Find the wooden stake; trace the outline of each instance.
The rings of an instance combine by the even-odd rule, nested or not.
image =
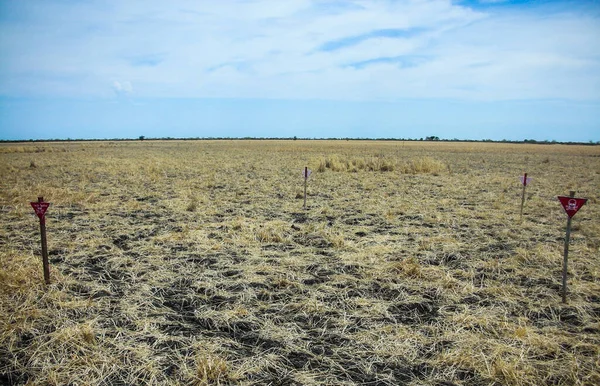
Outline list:
[[[564,251],[563,267],[562,278],[562,302],[566,304],[567,284],[567,271],[568,257],[569,245],[571,229],[571,222],[572,218],[569,215],[566,228],[566,233]],[[570,191],[570,197],[575,197],[575,191]]]
[[[522,221],[523,212],[525,196],[527,181],[527,173],[524,173],[522,196],[520,211],[520,221]]]
[[[40,216],[40,225],[41,241],[42,253],[43,265],[44,279],[46,284],[50,284],[50,275],[48,258],[47,247],[46,229],[45,224],[45,216]],[[39,203],[43,202],[43,197],[38,197],[38,201]]]
[[[307,185],[308,175],[308,171],[307,167],[305,167],[304,174],[304,209],[308,208],[307,207]]]

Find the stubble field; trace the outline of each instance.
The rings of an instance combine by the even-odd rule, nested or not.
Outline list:
[[[268,385],[599,385],[600,375],[600,146],[587,146],[417,142],[291,141],[150,141],[1,144],[0,155],[0,384],[63,385],[217,384]],[[560,290],[566,216],[556,197],[574,190],[589,201],[574,218],[570,249],[568,304],[561,304]],[[43,285],[38,222],[29,203],[42,196],[53,204],[46,214],[52,285]],[[519,221],[521,187],[519,177],[526,171],[533,179],[527,190],[523,222]],[[308,185],[308,209],[303,210],[303,166],[313,169]]]

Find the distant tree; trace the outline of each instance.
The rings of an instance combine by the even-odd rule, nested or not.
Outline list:
[[[145,139],[145,136],[141,135],[140,137],[139,135],[139,140],[142,141]]]
[[[295,142],[297,140],[297,136],[294,136],[293,139]]]

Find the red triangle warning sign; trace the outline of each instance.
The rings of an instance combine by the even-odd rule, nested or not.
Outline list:
[[[48,208],[50,204],[51,203],[45,202],[32,202],[30,203],[38,217],[41,219],[43,219]]]
[[[558,196],[558,198],[569,217],[572,218],[578,211],[588,200],[584,198],[577,198],[565,196]]]

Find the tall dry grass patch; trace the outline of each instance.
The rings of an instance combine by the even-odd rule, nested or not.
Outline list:
[[[449,167],[445,162],[441,161],[434,158],[425,156],[405,161],[399,166],[400,173],[411,174],[432,174],[436,175],[445,172],[449,171]]]
[[[335,172],[357,172],[361,171],[374,172],[389,172],[398,171],[403,174],[438,174],[449,170],[449,166],[442,161],[429,157],[418,157],[407,160],[382,155],[366,157],[352,157],[337,155],[332,155],[320,160],[316,169],[319,172],[324,172],[328,170]]]

